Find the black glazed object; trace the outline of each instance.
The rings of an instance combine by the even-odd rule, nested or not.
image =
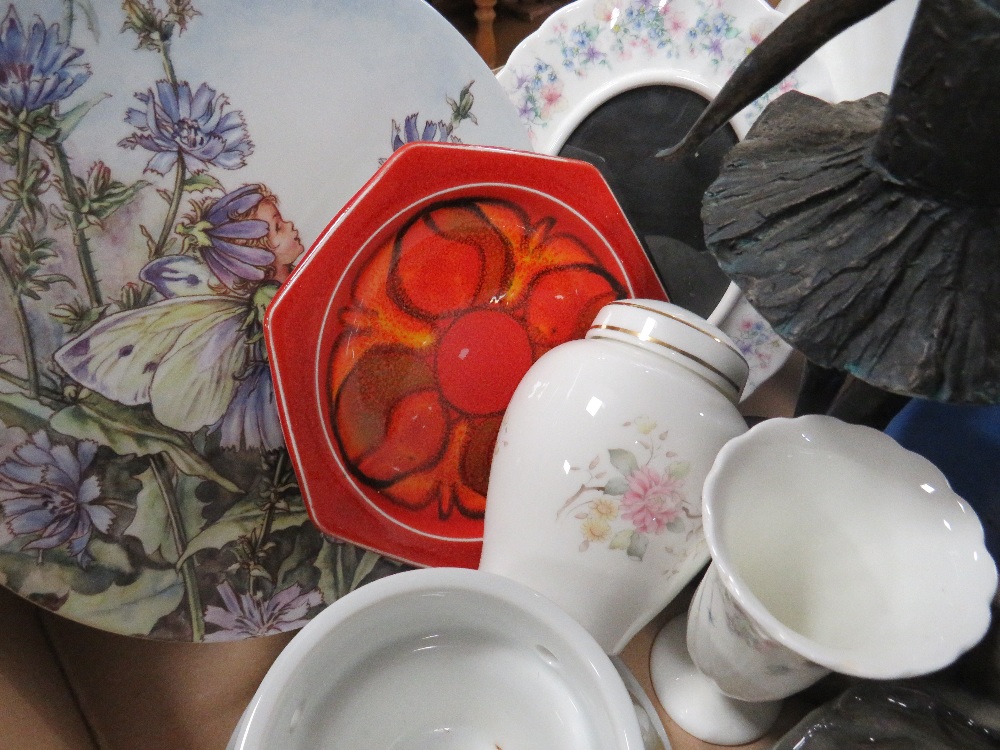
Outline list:
[[[1000,123],[1000,0],[921,0],[891,93],[834,105],[794,92],[778,97],[765,110],[744,141],[732,149],[719,177],[706,192],[702,216],[709,250],[775,331],[816,365],[846,372],[885,392],[957,403],[1000,403],[1000,175],[997,141]],[[737,91],[724,88],[673,158],[680,158],[719,122],[723,122],[843,27],[886,5],[886,0],[810,0],[761,43],[732,77],[744,87]]]
[[[833,701],[813,711],[781,738],[772,750],[1000,750],[1000,738],[995,729],[980,725],[931,691],[893,683],[866,683],[859,683]]]
[[[705,98],[685,88],[663,85],[637,87],[617,95],[595,109],[576,128],[560,151],[560,155],[585,160],[597,166],[611,187],[631,225],[646,248],[671,301],[706,318],[713,311],[730,283],[706,249],[700,213],[702,195],[719,173],[724,156],[739,139],[729,125],[720,128],[699,147],[697,155],[687,160],[670,162],[649,159],[649,132],[654,132],[669,142],[679,141],[709,104]]]

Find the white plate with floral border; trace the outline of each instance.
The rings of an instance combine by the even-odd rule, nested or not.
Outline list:
[[[0,584],[58,614],[109,632],[178,641],[236,640],[298,628],[334,599],[363,582],[398,570],[398,564],[322,535],[308,519],[282,439],[261,331],[262,311],[299,256],[338,211],[404,140],[431,139],[528,149],[527,135],[493,74],[458,32],[424,0],[277,3],[263,0],[15,0],[0,27],[0,473]]]
[[[497,77],[516,107],[536,152],[559,154],[581,124],[601,106],[624,93],[646,87],[673,87],[693,92],[706,101],[715,97],[739,62],[786,17],[760,0],[577,0],[551,15],[542,26],[518,45]],[[744,393],[744,398],[782,366],[792,350],[740,295],[733,286],[720,299],[709,318],[729,334],[750,362],[752,374]],[[834,94],[829,72],[821,59],[810,59],[776,87],[738,114],[730,124],[737,138],[743,137],[769,100],[793,88],[828,100]],[[670,143],[656,142],[656,132],[649,132],[649,155]]]

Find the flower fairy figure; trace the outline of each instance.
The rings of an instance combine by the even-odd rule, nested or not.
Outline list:
[[[218,434],[222,448],[275,450],[283,445],[274,402],[274,394],[261,336],[263,312],[303,248],[294,227],[278,211],[276,198],[262,185],[246,185],[214,201],[198,205],[179,230],[185,237],[184,254],[157,258],[145,266],[139,276],[163,298],[145,307],[122,311],[107,317],[57,351],[54,358],[72,379],[91,390],[125,406],[149,405],[156,420],[174,430],[192,434],[206,427],[209,434]]]
[[[287,278],[295,261],[303,253],[303,246],[294,225],[283,218],[278,209],[277,198],[261,185],[246,185],[211,203],[200,206],[188,223],[179,226],[178,231],[187,236],[200,254],[210,270],[227,289],[234,291],[245,290],[254,284],[269,280],[281,283]]]

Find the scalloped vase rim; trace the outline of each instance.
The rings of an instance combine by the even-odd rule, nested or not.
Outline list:
[[[979,642],[988,630],[991,619],[991,604],[997,589],[997,567],[985,546],[982,526],[974,509],[954,492],[940,470],[925,458],[900,446],[893,438],[871,427],[852,424],[826,415],[808,415],[800,417],[768,419],[727,443],[720,452],[706,480],[704,495],[705,506],[704,527],[713,562],[735,598],[767,635],[788,648],[833,671],[871,679],[895,679],[926,674],[946,666]],[[950,621],[957,624],[953,637],[937,640],[940,648],[914,653],[910,664],[873,665],[860,663],[852,658],[849,650],[823,645],[791,629],[770,612],[745,582],[727,551],[719,542],[720,531],[714,507],[722,475],[728,464],[756,446],[800,444],[804,441],[819,450],[831,448],[889,476],[891,472],[907,471],[908,475],[923,480],[923,493],[912,492],[915,500],[933,499],[944,505],[950,503],[954,520],[964,521],[963,560],[961,579],[967,588],[964,610]],[[959,565],[954,553],[949,557],[955,566]]]

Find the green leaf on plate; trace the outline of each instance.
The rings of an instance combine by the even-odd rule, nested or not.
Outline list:
[[[251,530],[263,524],[264,512],[258,503],[250,499],[244,498],[232,506],[217,520],[191,539],[179,560],[178,565],[197,552],[204,549],[220,549],[241,536],[249,534]],[[276,531],[302,525],[308,521],[308,515],[305,510],[286,512],[275,512],[270,529]]]
[[[628,477],[638,469],[638,462],[634,455],[629,451],[622,449],[613,448],[609,450],[610,460],[612,464],[623,476]]]
[[[323,546],[316,558],[316,564],[320,571],[319,587],[327,603],[331,603],[365,583],[373,573],[384,572],[376,570],[381,562],[391,562],[374,552],[363,549],[347,542],[324,539]]]
[[[183,188],[185,192],[201,192],[217,190],[224,190],[222,183],[217,178],[206,172],[190,175],[185,180]]]
[[[31,433],[46,427],[53,410],[42,404],[19,393],[0,393],[0,422],[9,427],[19,426]]]
[[[611,477],[606,483],[603,490],[605,494],[615,496],[621,496],[625,494],[628,488],[628,482],[624,477],[618,476],[616,477]]]
[[[676,461],[671,464],[668,471],[669,477],[673,479],[681,479],[685,477],[690,473],[691,465],[689,461]]]
[[[174,568],[160,569],[144,569],[135,581],[126,585],[113,585],[96,596],[71,592],[62,606],[58,610],[60,614],[98,628],[130,635],[147,635],[160,619],[174,611],[182,602],[185,590],[182,578]]]
[[[58,127],[56,139],[56,143],[64,143],[68,137],[90,111],[94,107],[105,99],[111,96],[105,93],[100,96],[82,103],[74,107],[58,117]]]
[[[635,531],[628,529],[626,530],[620,531],[613,536],[611,541],[609,544],[610,549],[618,549],[627,550],[631,543]]]
[[[629,557],[641,561],[648,547],[648,536],[639,532],[635,532],[626,551]]]
[[[148,456],[163,453],[167,455],[179,471],[190,476],[197,476],[215,482],[229,491],[239,492],[240,488],[217,472],[212,465],[196,452],[186,436],[161,424],[147,408],[130,407],[108,399],[95,393],[91,393],[77,403],[61,410],[51,417],[53,429],[76,438],[93,440],[110,448],[120,455]]]
[[[176,563],[179,553],[172,531],[167,505],[151,468],[137,476],[142,485],[135,498],[136,510],[134,518],[124,533],[139,540],[146,554],[153,559],[162,559],[171,563]]]

